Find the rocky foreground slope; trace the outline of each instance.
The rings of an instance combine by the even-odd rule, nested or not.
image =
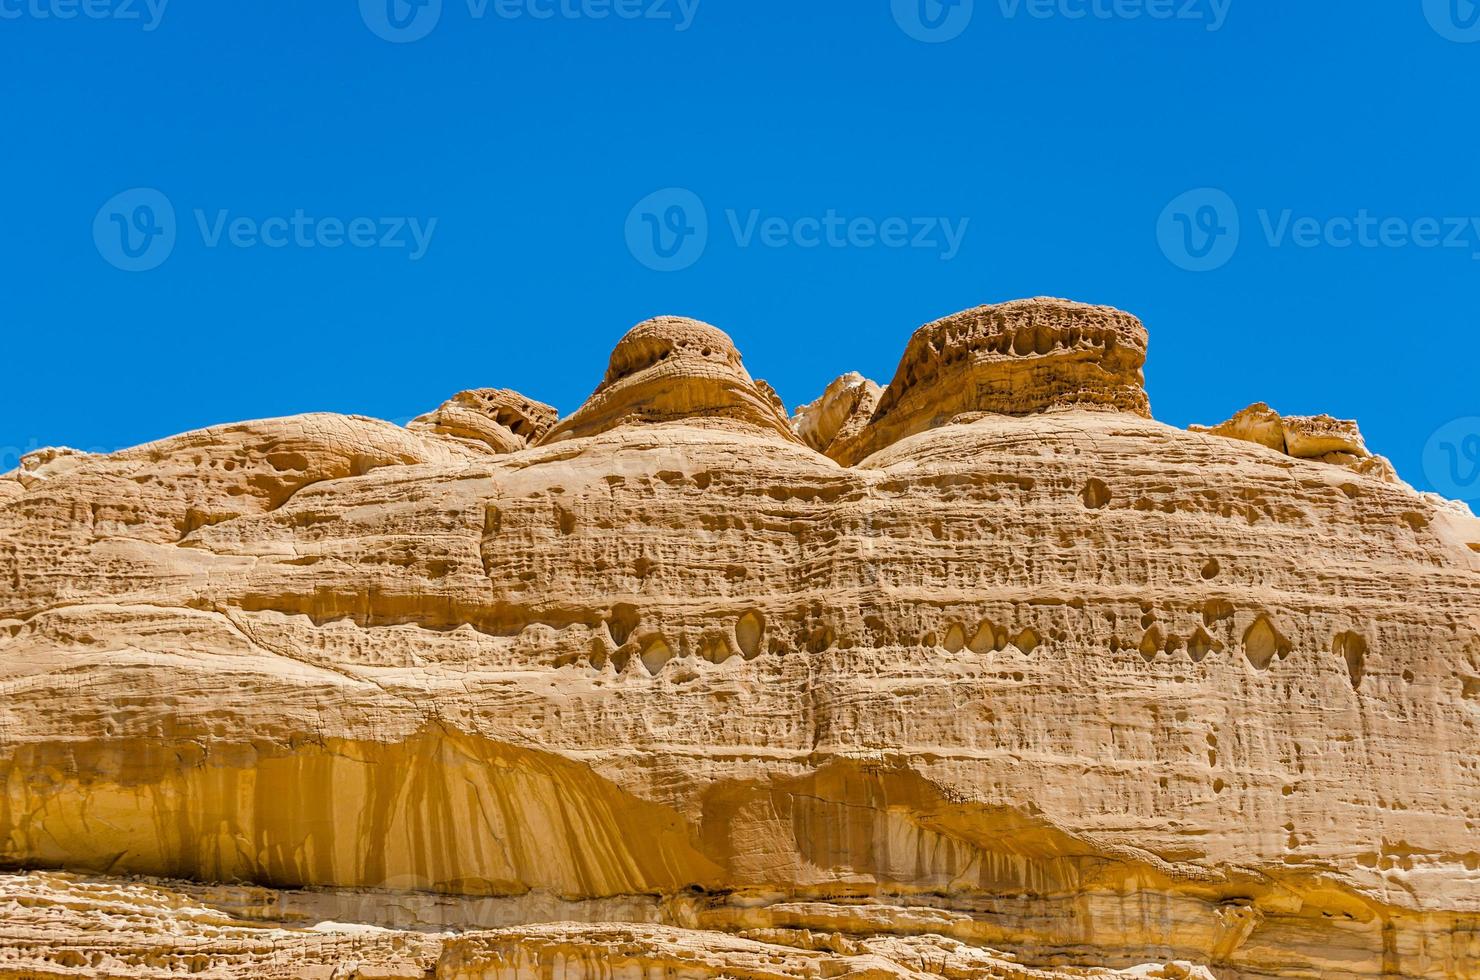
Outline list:
[[[0,976],[527,977],[1480,977],[1480,523],[1466,509],[1404,486],[1348,422],[1282,418],[1262,404],[1211,430],[1187,432],[1151,420],[1142,382],[1146,330],[1128,313],[1052,299],[975,309],[920,328],[888,387],[845,375],[791,419],[718,329],[670,317],[639,325],[618,344],[600,387],[570,418],[508,390],[466,392],[404,428],[367,418],[316,415],[216,427],[105,456],[43,450],[0,481],[0,867]]]

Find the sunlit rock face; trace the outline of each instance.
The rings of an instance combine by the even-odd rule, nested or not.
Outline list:
[[[1071,408],[1112,410],[1149,417],[1149,403],[1144,391],[1142,370],[1147,354],[1147,331],[1138,319],[1119,310],[1055,299],[1041,298],[974,308],[921,327],[911,338],[893,381],[884,389],[870,420],[850,436],[832,442],[827,454],[848,466],[910,435],[956,421],[968,421],[985,413],[1020,416]]]
[[[526,398],[516,392],[503,389],[479,389],[461,392],[432,412],[416,418],[406,426],[415,431],[447,437],[477,451],[496,454],[520,451],[544,436],[558,420],[558,412],[552,407]]]
[[[640,324],[623,337],[613,352],[605,378],[584,405],[541,440],[546,444],[577,437],[593,436],[625,427],[683,421],[704,428],[773,433],[786,440],[795,440],[780,401],[769,386],[753,381],[743,366],[739,353],[729,335],[706,323],[679,317],[659,317]]]
[[[513,391],[467,392],[409,426],[322,414],[218,427],[106,456],[43,450],[0,480],[0,866],[0,976],[275,976],[554,977],[629,975],[788,977],[1067,976],[1094,969],[1148,977],[1467,977],[1480,975],[1480,524],[1464,507],[1415,492],[1373,461],[1353,423],[1281,417],[1262,405],[1213,430],[1187,432],[1151,420],[1140,380],[1146,329],[1128,313],[1036,299],[960,313],[917,331],[889,388],[845,375],[791,419],[719,329],[670,317],[639,325],[621,341],[595,394],[568,419]]]

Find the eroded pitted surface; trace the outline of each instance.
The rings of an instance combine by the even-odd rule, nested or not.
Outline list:
[[[1150,416],[1142,372],[1147,350],[1146,328],[1135,317],[1118,310],[1057,299],[1039,298],[974,308],[921,327],[911,338],[894,378],[883,393],[870,421],[853,435],[833,441],[827,454],[848,466],[902,439],[961,417],[987,413],[1022,416],[1057,408],[1098,408]]]
[[[553,427],[559,416],[553,407],[534,401],[508,389],[477,389],[461,392],[435,410],[408,423],[409,429],[446,436],[476,450],[498,454],[518,451],[538,441]]]
[[[75,458],[0,505],[0,857],[12,865],[368,891],[353,921],[410,929],[397,912],[436,898],[440,927],[514,926],[599,915],[804,949],[819,934],[850,943],[929,936],[1012,952],[1025,965],[1125,968],[1180,958],[1221,976],[1474,976],[1479,952],[1480,524],[1462,508],[1362,473],[1235,439],[1181,431],[1108,404],[1016,414],[919,410],[948,421],[893,440],[848,469],[773,428],[719,344],[661,358],[667,328],[622,350],[581,424],[539,446],[493,457],[436,436],[356,421],[257,423],[182,437],[162,451]],[[676,421],[652,416],[655,366],[694,355],[723,379]],[[304,459],[351,460],[277,471],[261,454],[263,426],[335,434]],[[201,499],[238,501],[219,521],[182,518]],[[123,479],[135,485],[130,521],[114,517]]]
[[[1190,425],[1190,430],[1254,443],[1299,459],[1317,460],[1332,465],[1337,465],[1392,483],[1401,482],[1390,460],[1370,453],[1355,421],[1337,419],[1329,415],[1284,417],[1264,403],[1254,403],[1225,422],[1213,427]]]
[[[612,353],[606,376],[586,403],[544,438],[544,444],[606,432],[624,426],[689,420],[695,424],[774,433],[787,440],[795,440],[781,404],[767,384],[751,380],[729,335],[710,325],[681,317],[660,317],[641,323],[624,336]]]

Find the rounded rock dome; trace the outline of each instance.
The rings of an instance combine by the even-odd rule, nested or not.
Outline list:
[[[613,350],[605,377],[581,408],[558,424],[541,442],[546,443],[599,434],[623,426],[677,422],[708,427],[733,427],[776,434],[790,442],[799,442],[790,427],[784,408],[768,386],[751,378],[731,337],[710,324],[684,317],[664,316],[643,321],[625,334]]]

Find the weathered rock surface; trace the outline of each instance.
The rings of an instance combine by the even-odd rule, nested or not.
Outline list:
[[[1280,444],[1186,432],[1150,420],[1139,384],[1145,330],[1129,315],[1058,300],[974,310],[921,329],[876,407],[852,380],[790,423],[720,331],[689,320],[650,320],[621,340],[603,384],[577,413],[512,450],[431,427],[322,415],[220,427],[105,456],[54,455],[5,478],[0,503],[0,864],[35,871],[0,881],[0,975],[151,976],[174,967],[239,976],[303,975],[360,962],[363,976],[566,976],[618,966],[632,976],[1009,976],[1125,969],[1146,976],[1471,977],[1480,971],[1480,520],[1427,494],[1326,460],[1367,450],[1341,425],[1300,428],[1302,459]]]
[[[51,873],[0,876],[0,977],[168,978],[182,976],[243,976],[305,980],[501,980],[512,977],[564,979],[623,977],[746,978],[752,980],[841,977],[917,980],[991,978],[1034,980],[1074,977],[1162,978],[1212,980],[1214,975],[1189,963],[1144,964],[1124,971],[1027,968],[1000,952],[941,937],[815,935],[805,930],[760,930],[744,935],[643,924],[553,924],[464,932],[396,930],[311,918],[293,900],[322,898],[267,890],[142,879],[91,879]],[[353,896],[337,896],[346,909],[353,909]]]
[[[1142,373],[1147,351],[1147,332],[1138,319],[1119,310],[1056,299],[1038,298],[975,308],[921,327],[910,340],[892,383],[884,390],[870,421],[851,437],[833,441],[828,455],[849,466],[904,438],[957,419],[967,420],[983,413],[1023,416],[1058,408],[1108,409],[1150,417]]]
[[[1392,483],[1402,482],[1389,460],[1369,453],[1355,421],[1337,419],[1328,415],[1283,417],[1263,402],[1253,404],[1225,422],[1213,427],[1190,425],[1190,431],[1204,433],[1255,443],[1299,459],[1315,460],[1344,467]]]
[[[597,435],[630,425],[687,421],[697,426],[751,429],[795,440],[781,402],[769,385],[753,381],[742,365],[740,355],[729,336],[711,325],[680,317],[659,317],[640,324],[623,337],[613,352],[605,378],[585,404],[540,441],[545,444],[578,437]]]
[[[552,407],[526,398],[516,392],[503,389],[479,389],[459,393],[436,410],[413,420],[406,428],[446,436],[479,451],[489,451],[496,454],[516,452],[543,438],[558,420],[558,412]]]
[[[826,455],[834,442],[841,439],[845,442],[854,438],[868,422],[877,408],[883,390],[874,382],[855,372],[851,372],[836,379],[815,401],[797,408],[792,421],[793,431],[811,448]]]

